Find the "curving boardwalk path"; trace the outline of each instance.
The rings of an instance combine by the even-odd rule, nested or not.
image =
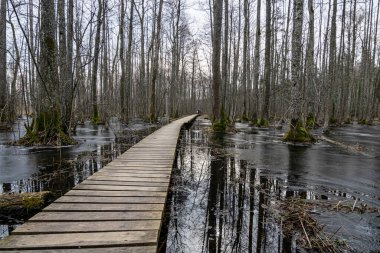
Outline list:
[[[0,241],[0,252],[9,251],[36,252],[110,252],[145,253],[156,252],[161,221],[166,200],[179,134],[183,125],[195,119],[196,115],[192,115],[175,121],[161,128],[138,143],[109,164],[51,204],[24,224],[13,231],[12,235]]]

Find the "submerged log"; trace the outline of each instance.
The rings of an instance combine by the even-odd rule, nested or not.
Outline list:
[[[8,219],[18,220],[27,219],[41,210],[55,199],[55,197],[53,193],[49,191],[41,191],[43,192],[26,193],[14,194],[16,193],[6,194],[0,194],[0,219]]]
[[[320,139],[329,143],[340,147],[349,151],[350,152],[357,154],[359,154],[367,157],[374,158],[375,156],[367,152],[366,149],[358,144],[354,145],[350,144],[348,144],[335,140],[332,139],[325,135],[321,135],[323,136],[320,136]]]

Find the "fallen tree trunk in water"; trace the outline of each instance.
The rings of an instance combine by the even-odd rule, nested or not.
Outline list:
[[[357,144],[358,145],[351,145],[343,143],[339,141],[333,140],[328,137],[324,135],[322,135],[321,134],[320,139],[329,143],[343,148],[353,153],[359,154],[364,156],[373,158],[374,156],[366,152],[365,153],[365,148]]]

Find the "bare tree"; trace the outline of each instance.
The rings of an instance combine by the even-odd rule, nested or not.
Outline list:
[[[99,121],[98,101],[97,96],[97,82],[98,68],[100,49],[100,37],[102,21],[102,16],[103,12],[102,9],[103,5],[102,0],[98,0],[97,26],[96,29],[95,41],[94,50],[94,61],[92,69],[91,84],[91,91],[92,113],[92,119],[93,123],[98,123]]]
[[[220,107],[220,88],[221,84],[220,61],[221,48],[222,22],[222,18],[223,0],[215,0],[213,7],[213,17],[214,23],[212,29],[213,29],[212,48],[212,72],[213,78],[212,76],[213,102],[213,114],[214,122],[218,122],[221,120]]]
[[[39,77],[38,81],[39,85],[39,93],[37,108],[37,114],[34,118],[32,127],[27,127],[27,134],[20,141],[21,144],[27,145],[50,144],[58,145],[65,144],[71,144],[75,142],[67,136],[68,132],[63,126],[61,119],[61,106],[60,82],[58,74],[58,63],[56,35],[56,19],[54,2],[47,0],[41,0],[40,43],[40,52]]]
[[[254,53],[253,74],[253,85],[255,92],[255,101],[254,112],[257,113],[258,109],[258,95],[259,75],[260,57],[260,53],[261,33],[261,0],[257,0],[257,7],[256,28],[256,33],[255,42]]]
[[[292,92],[291,105],[291,116],[290,129],[285,138],[286,141],[299,142],[303,142],[314,141],[313,137],[309,134],[308,130],[304,126],[302,119],[302,110],[303,100],[301,87],[302,83],[302,67],[301,62],[302,52],[302,38],[303,16],[304,3],[303,0],[294,0],[293,5],[293,20],[292,43],[292,57],[291,61],[292,65],[291,73],[292,83],[292,87],[291,94]]]
[[[243,95],[243,110],[242,117],[246,119],[247,117],[247,83],[248,77],[247,79],[249,69],[248,68],[248,61],[249,55],[248,50],[249,30],[249,17],[248,0],[244,0],[244,5],[243,9],[244,17],[243,41],[243,70],[242,75]]]
[[[161,40],[161,22],[162,16],[163,0],[160,0],[159,4],[159,8],[157,17],[156,26],[156,30],[154,36],[154,55],[153,59],[151,88],[150,107],[150,115],[149,117],[151,122],[155,121],[157,116],[156,113],[156,83],[158,74],[159,60],[159,55]]]
[[[7,103],[7,96],[8,92],[7,89],[6,66],[6,0],[1,0],[0,11],[0,125],[1,127],[1,123],[6,121],[6,118],[5,107]]]
[[[328,76],[327,93],[327,107],[325,112],[324,127],[324,128],[328,128],[331,117],[334,117],[333,104],[333,94],[336,77],[335,75],[336,69],[336,35],[337,27],[336,29],[337,4],[337,0],[333,0],[333,7],[331,23],[330,41],[329,64]]]
[[[270,89],[271,83],[270,85],[271,67],[271,33],[271,2],[270,0],[266,0],[266,13],[265,46],[265,53],[264,80],[264,84],[265,88],[264,95],[264,101],[262,107],[261,115],[261,119],[265,120],[269,120],[270,97]]]
[[[314,69],[314,50],[315,42],[314,38],[315,34],[314,29],[314,7],[313,0],[308,0],[308,12],[309,16],[308,33],[308,41],[306,54],[305,73],[306,78],[306,82],[305,86],[313,87],[314,83],[315,74]],[[306,110],[308,109],[308,105],[306,105]]]
[[[127,103],[126,118],[129,118],[129,112],[131,112],[131,105],[132,107],[131,99],[133,83],[132,84],[133,79],[132,77],[133,73],[132,68],[132,53],[133,33],[133,26],[134,4],[134,0],[131,0],[130,13],[129,20],[128,39],[128,43],[126,61],[126,65],[127,69],[126,73],[127,77],[127,91],[126,93]]]
[[[120,84],[120,116],[122,121],[125,122],[126,120],[125,97],[126,79],[126,75],[125,52],[124,48],[125,44],[124,30],[125,26],[125,9],[124,0],[121,0],[120,11],[120,23],[119,27],[120,49],[119,50],[121,67]]]

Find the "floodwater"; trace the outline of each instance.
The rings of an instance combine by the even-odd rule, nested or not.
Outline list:
[[[121,124],[117,119],[112,119],[108,127],[102,125],[94,126],[88,122],[78,126],[73,137],[78,141],[77,145],[58,148],[50,147],[37,147],[39,148],[14,146],[6,145],[10,142],[17,140],[25,134],[25,130],[23,126],[26,121],[25,117],[19,121],[14,127],[14,132],[0,132],[0,193],[19,193],[28,192],[51,191],[58,196],[62,195],[68,191],[104,166],[137,142],[157,129],[157,125],[148,124],[138,120],[134,120],[130,124],[126,125]],[[10,217],[0,217],[0,239],[5,237],[22,221],[8,220]]]
[[[190,129],[184,130],[180,143],[177,161],[177,167],[174,172],[170,202],[167,213],[168,225],[166,252],[172,253],[225,252],[296,252],[297,245],[283,237],[281,223],[274,215],[279,208],[278,201],[294,197],[316,202],[329,203],[344,203],[364,207],[370,207],[378,211],[362,213],[336,210],[331,208],[315,208],[312,215],[324,226],[324,230],[332,239],[348,245],[355,252],[380,252],[380,183],[380,158],[362,156],[324,142],[308,146],[295,146],[281,142],[283,131],[251,128],[244,124],[236,124],[239,132],[231,134],[213,134],[207,130],[211,124],[208,120],[198,119]],[[339,136],[340,141],[364,144],[374,154],[380,150],[380,126],[364,127],[351,125],[346,127],[333,130],[331,136]]]

